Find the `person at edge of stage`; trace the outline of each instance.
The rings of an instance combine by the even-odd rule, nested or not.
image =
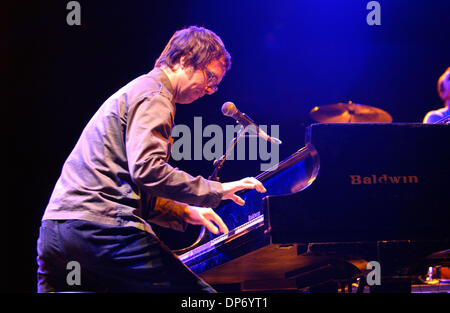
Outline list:
[[[448,67],[446,71],[439,77],[437,84],[437,90],[441,99],[444,101],[444,107],[439,109],[428,112],[423,119],[423,123],[432,124],[437,122],[447,117],[449,117],[450,113],[450,67]]]
[[[87,124],[74,148],[66,160],[43,215],[37,243],[37,292],[61,292],[70,291],[105,292],[216,292],[213,288],[187,268],[154,233],[149,222],[183,231],[188,224],[203,225],[214,234],[229,232],[227,226],[213,210],[223,200],[229,199],[240,205],[245,203],[235,192],[252,188],[262,193],[267,192],[261,182],[252,177],[225,183],[208,180],[200,176],[194,177],[168,164],[172,142],[171,134],[177,104],[187,105],[204,96],[213,94],[231,66],[231,58],[222,41],[215,33],[202,27],[191,26],[175,32],[150,72],[134,79],[106,100]]]

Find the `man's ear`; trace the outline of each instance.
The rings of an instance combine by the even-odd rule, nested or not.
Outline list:
[[[185,62],[186,64],[185,60],[185,56],[183,56],[179,59],[178,63],[177,63],[172,67],[172,71],[176,72],[177,71],[181,69],[182,70],[184,70],[186,67]]]
[[[182,69],[186,68],[187,67],[186,62],[186,57],[185,55],[181,57],[180,56],[179,64]]]
[[[181,65],[178,63],[174,65],[171,67],[171,69],[173,72],[177,72],[180,68],[181,70]]]

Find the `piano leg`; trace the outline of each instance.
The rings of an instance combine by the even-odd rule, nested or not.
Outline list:
[[[356,292],[357,293],[364,293],[364,290],[367,285],[366,281],[367,280],[363,278],[365,277],[361,277],[358,282],[358,286]]]
[[[324,263],[302,268],[286,273],[286,277],[291,279],[295,277],[298,290],[306,290],[312,293],[335,293],[340,292],[344,293],[346,288],[348,293],[352,293],[352,284],[359,278],[363,281],[364,271],[362,265],[368,263],[361,260],[343,260],[330,258]]]

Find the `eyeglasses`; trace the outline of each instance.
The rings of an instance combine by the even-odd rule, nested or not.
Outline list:
[[[208,94],[211,94],[217,91],[218,89],[218,77],[213,73],[206,67],[204,69],[206,73],[206,86],[205,88]]]

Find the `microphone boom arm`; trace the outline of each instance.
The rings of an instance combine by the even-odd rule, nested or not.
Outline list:
[[[245,128],[241,125],[237,135],[232,141],[228,147],[226,153],[223,155],[218,159],[214,161],[213,166],[214,164],[214,169],[212,173],[208,178],[210,180],[219,181],[218,172],[221,169],[227,158],[237,143],[237,142],[245,132],[246,128]]]

